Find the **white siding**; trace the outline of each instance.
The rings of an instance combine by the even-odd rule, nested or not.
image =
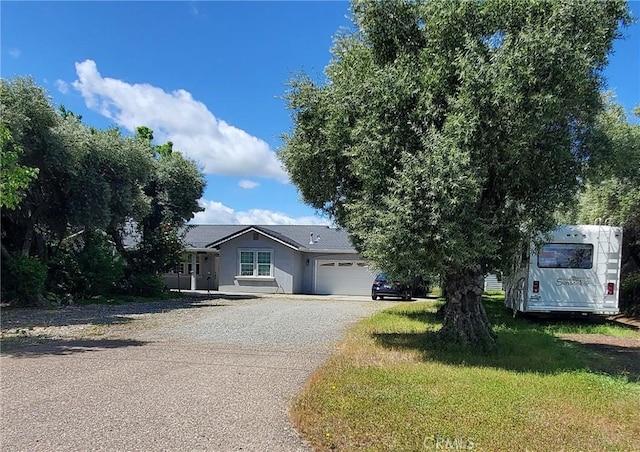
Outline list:
[[[484,283],[484,291],[504,290],[502,281],[499,281],[496,275],[494,274],[489,274],[485,276]]]
[[[222,244],[220,248],[219,290],[223,292],[287,293],[294,293],[294,276],[300,272],[296,267],[297,260],[295,256],[298,252],[261,234],[255,234],[249,230],[246,234]],[[273,278],[237,278],[239,271],[239,249],[273,250]]]

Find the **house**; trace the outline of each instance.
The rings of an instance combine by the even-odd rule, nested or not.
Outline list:
[[[184,261],[172,272],[165,275],[165,283],[169,289],[214,290],[229,292],[328,294],[359,295],[368,295],[375,275],[354,248],[346,231],[332,227],[312,225],[270,225],[266,226],[226,225],[195,225],[188,228],[185,239],[186,251]]]
[[[498,275],[492,273],[485,275],[484,282],[484,291],[503,291],[504,289],[502,280],[498,278]]]

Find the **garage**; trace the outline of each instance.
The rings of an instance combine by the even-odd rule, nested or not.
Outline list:
[[[316,260],[315,293],[320,294],[353,295],[370,295],[372,283],[375,276],[364,261],[358,260]]]

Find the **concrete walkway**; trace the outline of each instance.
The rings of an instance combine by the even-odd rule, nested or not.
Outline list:
[[[235,300],[191,311],[178,321],[157,313],[157,327],[120,339],[89,341],[63,341],[9,351],[0,357],[1,399],[0,450],[5,451],[300,451],[309,449],[290,424],[288,413],[290,402],[309,376],[332,352],[332,346],[351,322],[386,307],[387,303],[315,298],[300,300],[269,297],[250,300]]]

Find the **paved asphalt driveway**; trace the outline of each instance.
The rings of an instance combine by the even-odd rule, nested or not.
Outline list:
[[[156,314],[154,327],[135,332],[119,339],[91,341],[76,341],[28,347],[7,352],[0,357],[1,399],[0,450],[5,451],[271,451],[301,451],[310,449],[291,426],[288,415],[289,403],[310,375],[332,352],[332,345],[342,336],[347,324],[390,305],[361,299],[272,297],[244,300],[221,300],[175,315]]]

